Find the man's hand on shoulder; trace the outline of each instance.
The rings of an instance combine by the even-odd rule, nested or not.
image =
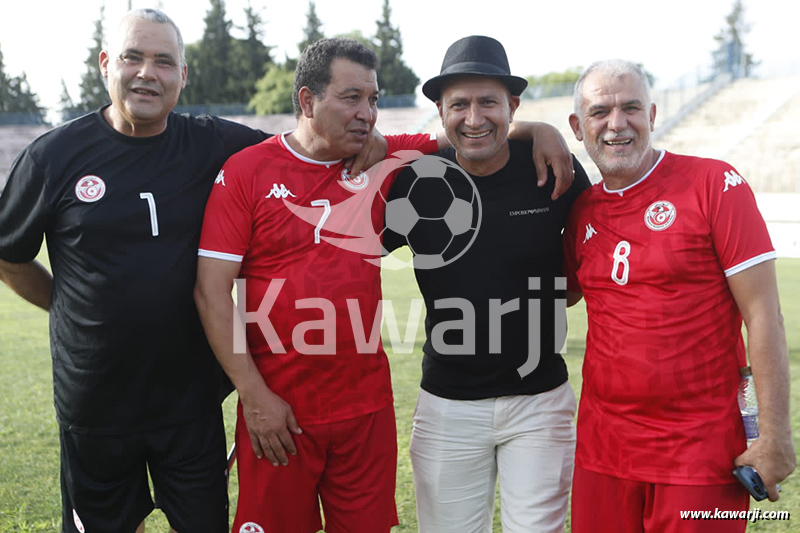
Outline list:
[[[536,169],[538,186],[542,187],[547,183],[548,175],[548,165],[552,168],[556,180],[552,198],[554,200],[567,191],[574,181],[574,171],[571,154],[564,138],[556,128],[543,122],[536,122],[514,121],[509,132],[509,139],[533,140],[533,152],[532,156]]]
[[[366,143],[359,153],[352,157],[345,160],[344,165],[351,170],[351,175],[355,177],[360,173],[366,170],[385,159],[387,154],[388,144],[383,135],[375,128],[373,128],[372,135],[368,138]]]

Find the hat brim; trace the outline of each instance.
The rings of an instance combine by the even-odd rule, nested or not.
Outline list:
[[[505,84],[513,96],[520,96],[527,86],[529,82],[524,78],[510,75],[492,74],[488,74],[485,72],[478,72],[460,71],[454,73],[444,74],[434,77],[423,84],[422,89],[423,94],[429,99],[434,102],[440,100],[442,86],[447,82],[458,77],[479,76],[496,79]]]

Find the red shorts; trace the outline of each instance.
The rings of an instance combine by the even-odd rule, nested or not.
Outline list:
[[[730,513],[736,511],[737,515],[748,510],[750,495],[740,484],[696,486],[656,484],[622,479],[586,470],[576,466],[574,470],[571,517],[571,532],[576,533],[642,533],[646,532],[671,533],[733,533],[746,531],[747,520],[743,518],[730,519]],[[681,512],[708,511],[707,518],[686,516],[682,517]]]
[[[315,533],[323,528],[320,510],[321,503],[327,533],[388,533],[398,522],[394,496],[396,483],[397,451],[395,415],[393,405],[377,412],[336,423],[301,426],[303,434],[293,436],[298,455],[289,456],[289,465],[275,467],[266,458],[258,459],[253,453],[248,432],[242,417],[240,404],[236,432],[239,496],[232,532],[299,533]]]

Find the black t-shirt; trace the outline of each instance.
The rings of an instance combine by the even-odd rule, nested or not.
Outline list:
[[[191,117],[171,113],[165,133],[141,139],[123,135],[108,126],[100,110],[45,133],[29,145],[16,159],[0,199],[0,258],[10,262],[29,262],[36,257],[45,235],[54,278],[50,322],[56,412],[60,424],[70,430],[97,433],[128,433],[172,424],[200,415],[219,402],[221,372],[205,338],[193,300],[198,242],[206,200],[221,166],[233,153],[265,139],[267,135],[239,124],[209,116]]]
[[[567,380],[567,368],[555,344],[557,335],[563,343],[566,322],[565,303],[555,303],[566,295],[563,277],[562,234],[572,202],[591,183],[575,157],[575,180],[570,189],[555,201],[550,198],[554,185],[552,171],[546,186],[538,188],[530,143],[509,141],[511,156],[504,168],[490,176],[471,176],[477,190],[481,207],[480,223],[471,245],[456,260],[438,268],[415,268],[415,274],[427,309],[422,381],[420,387],[433,394],[450,399],[467,400],[522,394],[534,394],[551,390]],[[398,177],[390,192],[388,201],[408,196],[419,216],[442,215],[440,207],[454,197],[470,201],[473,191],[469,181],[447,171],[444,177],[450,187],[418,187],[416,171],[407,168]],[[432,253],[440,249],[439,239],[448,226],[430,224],[427,230],[410,232],[404,237],[388,229],[384,232],[384,247],[389,251],[410,243],[412,249]],[[519,371],[536,349],[528,347],[531,342],[541,350],[538,364],[532,372]],[[462,250],[472,237],[468,231],[454,244]],[[455,162],[455,150],[449,148],[436,155]]]

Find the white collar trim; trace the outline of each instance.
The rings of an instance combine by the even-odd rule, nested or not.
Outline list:
[[[312,164],[324,166],[328,168],[341,162],[343,160],[341,159],[333,161],[318,161],[302,155],[295,151],[286,140],[286,136],[291,134],[296,130],[291,130],[281,134],[281,141],[284,146],[293,156],[302,161]]]
[[[663,159],[666,152],[662,149],[657,150],[660,154],[656,162],[650,170],[641,178],[634,183],[625,187],[621,189],[617,189],[613,190],[608,189],[606,184],[607,183],[603,182],[603,189],[606,193],[613,194],[619,194],[621,197],[625,191],[629,190],[634,187],[635,187],[649,177]]]

